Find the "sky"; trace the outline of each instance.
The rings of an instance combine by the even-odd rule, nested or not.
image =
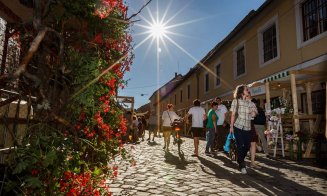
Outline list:
[[[227,36],[235,27],[251,10],[255,10],[263,4],[265,0],[154,0],[137,16],[133,18],[134,22],[130,29],[133,39],[135,57],[130,71],[125,74],[124,79],[128,80],[128,84],[124,89],[119,91],[119,96],[132,96],[135,100],[134,108],[137,108],[149,102],[149,98],[153,92],[173,78],[176,73],[184,75],[202,59],[213,47]],[[169,38],[163,36],[158,49],[155,38],[151,45],[152,35],[148,40],[144,41],[149,35],[147,27],[151,26],[152,21],[151,16],[156,20],[157,14],[160,21],[163,18],[163,23],[168,22],[165,26],[171,26],[166,34]],[[136,13],[148,0],[126,0],[128,7],[129,15]],[[159,62],[157,58],[159,55]]]

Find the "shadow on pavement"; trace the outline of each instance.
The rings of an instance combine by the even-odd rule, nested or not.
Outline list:
[[[154,142],[156,141],[149,141],[146,143],[150,146],[154,146],[159,145],[161,144]]]
[[[165,162],[169,164],[177,166],[176,167],[176,169],[186,170],[186,166],[189,164],[196,163],[196,161],[187,161],[184,156],[184,154],[181,150],[181,152],[179,152],[179,156],[177,156],[173,154],[170,152],[165,152]]]
[[[287,163],[286,160],[281,160],[273,158],[269,159],[260,157],[256,157],[256,158],[260,163],[264,163],[264,164],[276,167],[283,169],[287,169],[301,172],[311,177],[325,179],[327,180],[327,174],[326,170],[320,169],[322,171],[316,171],[312,169],[309,168],[311,167],[305,167],[308,166],[313,166],[310,164],[300,163],[301,167],[300,165],[299,167],[295,161],[294,164],[291,162]]]
[[[207,174],[215,176],[219,179],[225,179],[240,187],[245,188],[253,188],[261,192],[266,195],[278,195],[293,194],[297,194],[296,191],[300,191],[303,195],[324,195],[320,193],[313,190],[308,187],[301,185],[291,180],[284,178],[285,174],[275,170],[264,167],[258,170],[258,172],[252,169],[248,169],[248,174],[235,173],[234,171],[230,171],[211,161],[206,158],[200,157],[199,158],[201,164],[201,169]],[[236,163],[232,163],[230,159],[224,156],[217,156],[216,158],[223,162],[223,165],[234,169],[238,167]],[[212,172],[207,171],[209,168]]]

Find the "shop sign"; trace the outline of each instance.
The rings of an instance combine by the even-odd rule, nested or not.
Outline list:
[[[263,85],[259,86],[250,88],[251,94],[253,96],[262,95],[260,94],[265,94],[266,91],[265,86],[266,85]]]

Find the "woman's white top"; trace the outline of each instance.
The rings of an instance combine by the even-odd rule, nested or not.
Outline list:
[[[169,111],[167,110],[163,112],[162,117],[163,122],[162,126],[169,127],[171,127],[171,123],[176,119],[177,119],[181,118],[173,111]],[[169,116],[168,114],[169,112]]]

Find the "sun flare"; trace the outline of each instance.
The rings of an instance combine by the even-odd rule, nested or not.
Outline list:
[[[152,36],[156,38],[161,38],[167,33],[165,25],[161,23],[153,23],[152,25],[151,23],[150,30],[151,36]]]

